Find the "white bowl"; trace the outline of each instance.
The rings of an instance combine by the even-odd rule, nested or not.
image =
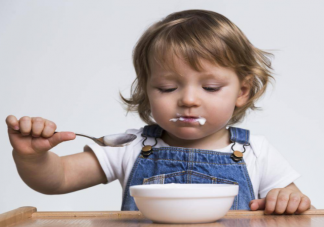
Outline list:
[[[145,217],[157,223],[204,223],[213,222],[223,217],[231,207],[235,197],[238,193],[239,185],[221,184],[173,184],[160,184],[142,185],[130,186],[130,195],[134,197],[135,202],[138,208]]]

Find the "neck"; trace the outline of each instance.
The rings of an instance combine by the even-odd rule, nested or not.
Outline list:
[[[161,139],[166,143],[171,146],[178,147],[191,148],[202,149],[211,150],[224,148],[230,144],[230,135],[229,131],[225,128],[222,129],[216,132],[205,137],[194,140],[187,140],[179,138],[164,130]]]

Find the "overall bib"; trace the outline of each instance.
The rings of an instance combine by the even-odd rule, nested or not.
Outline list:
[[[235,184],[239,185],[239,192],[234,201],[231,210],[249,210],[249,202],[254,199],[254,193],[251,181],[244,160],[234,161],[231,157],[232,153],[224,153],[210,150],[176,147],[164,147],[156,148],[152,147],[152,153],[146,158],[140,153],[135,162],[128,179],[126,187],[124,191],[122,206],[121,211],[138,211],[134,199],[130,194],[129,187],[134,185],[151,184],[166,184],[170,183],[193,184]],[[229,127],[231,141],[245,146],[249,145],[249,130],[233,127]],[[143,130],[142,136],[158,138],[162,136],[163,130],[159,125],[146,125]]]

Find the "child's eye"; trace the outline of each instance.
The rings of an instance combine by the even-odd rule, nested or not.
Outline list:
[[[210,92],[214,92],[220,90],[220,87],[203,87],[204,89]],[[177,89],[175,88],[166,89],[158,88],[158,90],[162,93],[169,93]]]
[[[220,87],[203,87],[204,89],[208,91],[213,92],[220,90]]]
[[[173,91],[177,89],[175,88],[167,89],[163,89],[159,88],[157,89],[162,93],[168,93]]]

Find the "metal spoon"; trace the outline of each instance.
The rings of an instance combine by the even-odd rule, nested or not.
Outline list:
[[[99,145],[102,146],[119,147],[123,147],[129,145],[131,142],[137,138],[137,136],[133,134],[128,134],[124,133],[108,135],[98,138],[97,138],[83,134],[77,133],[75,133],[75,135],[85,137],[91,139]]]

